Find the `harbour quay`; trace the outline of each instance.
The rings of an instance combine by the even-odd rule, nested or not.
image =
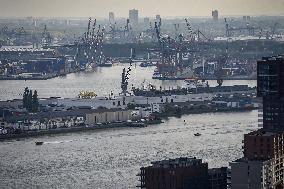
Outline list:
[[[252,110],[261,107],[261,101],[256,98],[254,89],[247,91],[230,92],[214,93],[208,93],[177,95],[153,96],[146,97],[144,96],[136,96],[132,95],[128,96],[121,95],[117,96],[97,97],[85,99],[79,98],[65,98],[55,97],[39,99],[39,111],[33,113],[26,110],[23,106],[22,99],[0,102],[0,109],[2,113],[0,139],[35,136],[46,134],[53,134],[65,132],[71,132],[98,129],[103,129],[121,127],[144,127],[150,124],[158,124],[162,122],[161,118],[173,116],[179,116],[186,114],[226,111],[239,111]]]

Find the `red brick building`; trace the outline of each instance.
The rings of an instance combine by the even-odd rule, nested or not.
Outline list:
[[[262,161],[271,160],[273,165],[273,172],[271,176],[273,179],[272,183],[275,189],[276,188],[283,188],[284,172],[284,166],[283,168],[284,162],[284,133],[282,132],[267,132],[262,129],[255,131],[244,135],[244,158],[250,161]]]
[[[154,162],[153,161],[152,166],[146,167],[141,167],[140,179],[141,183],[140,188],[155,189],[184,189],[188,188],[197,189],[204,189],[208,187],[208,163],[202,163],[202,159],[190,158],[176,158],[178,159],[173,159]]]

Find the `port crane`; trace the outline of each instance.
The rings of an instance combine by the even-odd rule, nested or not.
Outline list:
[[[97,22],[95,18],[92,24],[92,20],[90,17],[88,21],[87,31],[78,39],[79,40],[74,42],[74,46],[76,46],[76,50],[75,57],[77,64],[77,66],[83,66],[84,68],[88,67],[92,67],[98,63],[100,63],[105,60],[104,59],[103,50],[102,52],[103,45],[103,41],[105,33],[105,28],[100,25],[97,26]]]

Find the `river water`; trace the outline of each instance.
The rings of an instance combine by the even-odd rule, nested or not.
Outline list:
[[[223,113],[208,113],[182,116],[182,118],[170,118],[161,124],[149,126],[145,128],[122,128],[63,134],[43,136],[35,138],[5,141],[0,142],[0,188],[78,188],[115,189],[134,188],[138,183],[137,175],[141,166],[148,166],[153,161],[184,156],[188,157],[195,156],[209,163],[209,167],[228,166],[229,162],[242,156],[242,145],[243,135],[257,128],[258,111]],[[119,92],[120,76],[123,64],[112,68],[100,68],[94,73],[75,73],[66,76],[45,81],[0,81],[1,100],[17,98],[25,86],[38,90],[41,97],[57,96],[74,97],[81,90],[95,90],[100,95],[106,95],[110,91]],[[144,79],[149,82],[166,87],[180,85],[181,81],[154,81],[150,79],[153,69],[147,68],[133,67],[130,83],[139,86]],[[256,81],[225,81],[224,84],[248,84],[254,86]],[[34,141],[44,141],[43,146],[36,146]],[[197,132],[202,133],[198,138],[193,134]],[[210,84],[214,84],[213,80]]]
[[[87,72],[73,73],[66,76],[59,77],[48,80],[39,81],[37,80],[31,80],[25,81],[21,80],[11,81],[13,80],[6,81],[0,80],[0,100],[5,100],[18,98],[22,98],[22,94],[25,87],[29,87],[30,89],[37,90],[40,97],[49,97],[54,96],[69,97],[75,97],[83,90],[94,91],[100,96],[108,96],[112,90],[115,94],[119,94],[121,91],[120,86],[122,69],[125,67],[127,68],[129,64],[119,64],[121,65],[116,65],[110,68],[106,67],[97,68],[94,72]],[[152,75],[155,67],[142,68],[135,64],[132,66],[132,70],[130,74],[129,85],[129,90],[132,85],[139,88],[144,80],[146,84],[150,83],[155,85],[159,88],[161,86],[165,88],[181,86],[183,85],[183,81],[165,81],[153,80]],[[246,84],[252,86],[256,86],[256,81],[224,81],[223,85]],[[215,86],[217,85],[216,81],[209,81],[209,86]]]
[[[134,188],[138,182],[137,174],[140,167],[149,165],[151,161],[180,157],[188,157],[195,156],[209,163],[209,167],[227,166],[229,162],[242,156],[242,144],[243,134],[253,130],[257,128],[257,110],[252,112],[234,113],[214,113],[182,116],[182,118],[170,118],[162,124],[158,125],[153,125],[146,128],[128,128],[112,129],[96,131],[53,135],[25,139],[0,142],[0,188],[90,188],[115,189]],[[34,142],[39,140],[47,143],[37,147]],[[203,134],[198,137],[193,135],[197,132]]]

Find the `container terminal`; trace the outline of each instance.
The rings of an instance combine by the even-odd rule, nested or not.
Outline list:
[[[37,92],[26,88],[22,99],[6,101],[0,101],[0,109],[2,113],[0,139],[8,139],[12,138],[36,136],[40,135],[101,129],[124,127],[145,127],[152,124],[158,124],[162,123],[162,118],[173,116],[179,117],[183,114],[190,114],[214,112],[248,111],[261,108],[261,102],[256,97],[256,88],[244,85],[232,86],[222,86],[222,83],[216,87],[202,86],[196,82],[188,86],[181,88],[165,90],[157,90],[151,85],[149,89],[138,89],[132,88],[132,92],[128,90],[128,85],[132,64],[130,64],[128,69],[124,68],[121,75],[121,92],[118,96],[111,92],[109,96],[97,96],[95,92],[89,91],[81,91],[76,98],[63,98],[59,97],[43,98],[37,98]]]
[[[0,28],[0,79],[7,80],[22,79],[26,80],[33,79],[48,79],[74,72],[85,71],[91,71],[97,67],[110,67],[118,63],[129,63],[131,58],[133,63],[137,63],[144,67],[155,66],[152,78],[162,80],[181,80],[195,78],[208,80],[225,79],[247,79],[256,79],[256,61],[263,56],[271,56],[283,53],[283,29],[281,17],[271,18],[257,18],[243,19],[243,17],[229,18],[224,18],[224,21],[216,21],[209,19],[185,18],[173,20],[164,18],[160,16],[155,19],[146,19],[144,23],[134,22],[130,19],[112,19],[108,22],[94,18],[82,19],[70,19],[64,20],[60,19],[50,22],[34,18],[29,18],[21,20],[14,19],[10,20],[11,24],[7,24],[7,20],[0,18],[0,22],[6,23]]]

